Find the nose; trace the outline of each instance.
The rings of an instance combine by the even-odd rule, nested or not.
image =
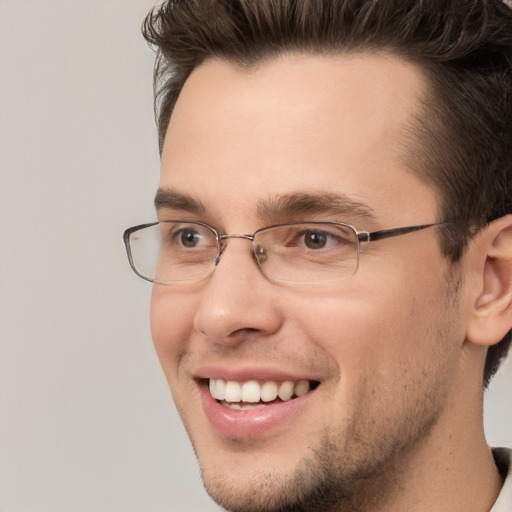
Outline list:
[[[228,241],[215,270],[199,293],[202,294],[194,319],[194,327],[204,335],[209,341],[217,344],[234,345],[251,338],[273,334],[279,329],[282,319],[279,302],[276,296],[280,288],[270,281],[262,274],[254,260],[250,242],[246,239],[238,237]]]

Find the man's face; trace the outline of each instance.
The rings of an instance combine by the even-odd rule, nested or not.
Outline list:
[[[464,335],[446,279],[449,268],[440,253],[436,228],[362,245],[358,270],[352,278],[334,283],[289,285],[271,282],[261,273],[253,259],[249,240],[230,239],[212,276],[196,284],[154,285],[151,318],[155,346],[179,411],[197,453],[207,489],[227,510],[266,511],[288,504],[291,510],[302,510],[298,504],[316,504],[322,511],[345,500],[354,511],[362,493],[379,495],[398,476],[393,472],[397,456],[405,469],[422,442],[427,444],[435,431],[450,422],[447,404]],[[240,69],[220,60],[205,61],[189,78],[174,109],[165,141],[160,188],[169,195],[168,206],[158,209],[159,220],[182,219],[203,221],[223,233],[250,234],[263,226],[296,221],[340,221],[368,231],[435,222],[439,206],[436,192],[405,167],[404,133],[413,125],[424,85],[420,71],[393,56],[359,54],[351,56],[287,56],[251,69]],[[241,384],[255,380],[258,384],[309,381],[311,391],[286,401],[260,402],[258,408],[221,403],[210,396],[209,379]]]

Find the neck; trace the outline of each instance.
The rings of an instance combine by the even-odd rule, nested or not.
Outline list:
[[[365,511],[394,512],[412,512],[430,510],[438,512],[468,511],[473,512],[489,512],[497,498],[501,489],[503,482],[494,462],[491,451],[486,442],[483,429],[482,390],[475,391],[475,398],[467,402],[464,409],[462,401],[450,400],[439,420],[426,437],[405,454],[398,455],[388,473],[388,491],[385,496],[380,495],[378,503],[366,504]]]

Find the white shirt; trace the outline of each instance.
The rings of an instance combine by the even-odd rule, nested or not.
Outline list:
[[[490,512],[512,512],[512,450],[504,448],[494,448],[492,451],[497,466],[500,472],[505,478],[504,484],[500,493],[495,503]]]

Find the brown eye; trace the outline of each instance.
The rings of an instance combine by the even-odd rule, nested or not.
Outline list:
[[[197,246],[200,242],[202,237],[198,232],[192,229],[188,228],[182,230],[179,234],[179,238],[182,245],[185,247],[191,248]]]
[[[328,240],[328,234],[321,232],[310,231],[306,231],[303,236],[304,236],[304,243],[307,248],[312,249],[320,249],[324,248],[327,244]]]

